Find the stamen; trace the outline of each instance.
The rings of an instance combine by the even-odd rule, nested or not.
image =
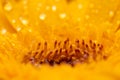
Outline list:
[[[41,43],[38,43],[37,49],[36,53],[35,51],[31,51],[24,56],[23,61],[25,63],[29,63],[29,62],[34,65],[35,64],[48,64],[52,66],[56,65],[56,64],[60,65],[58,64],[64,63],[68,64],[72,66],[75,66],[75,64],[80,63],[80,64],[83,63],[89,63],[89,58],[92,59],[89,57],[92,57],[93,61],[97,61],[97,57],[99,56],[102,57],[103,60],[106,60],[108,57],[103,54],[103,45],[98,43],[98,44],[91,40],[90,39],[89,43],[85,43],[85,42],[83,39],[81,43],[80,44],[80,40],[76,40],[75,43],[71,43],[68,37],[64,42],[63,40],[63,45],[60,43],[62,43],[61,41],[59,42],[56,40],[54,43],[53,47],[54,47],[52,51],[52,49],[48,49],[48,47],[49,47],[47,42],[46,41],[43,45],[44,47],[41,51]]]

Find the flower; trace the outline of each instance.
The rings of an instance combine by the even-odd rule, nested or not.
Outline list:
[[[119,49],[120,45],[119,36],[120,32],[119,29],[120,21],[119,10],[120,12],[119,5],[119,0],[114,1],[112,0],[100,1],[102,0],[92,0],[94,1],[88,0],[84,1],[84,0],[31,0],[11,0],[13,1],[5,0],[0,0],[0,40],[0,79],[3,80],[8,80],[12,79],[19,80],[48,80],[46,79],[55,80],[59,80],[63,79],[76,80],[119,80],[120,69],[119,56],[120,51]],[[53,11],[53,5],[55,9]],[[49,52],[53,52],[50,55]],[[40,55],[39,57],[36,55]]]

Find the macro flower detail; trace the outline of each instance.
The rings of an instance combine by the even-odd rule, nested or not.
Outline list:
[[[120,40],[120,0],[0,0],[0,80],[120,80]]]
[[[41,49],[42,47],[41,48],[41,43],[38,43],[38,45],[36,51],[31,51],[27,54],[24,56],[23,61],[24,63],[28,63],[29,62],[33,64],[50,64],[52,66],[56,64],[59,64],[64,63],[69,64],[73,66],[77,63],[90,63],[91,58],[93,61],[97,61],[99,55],[99,58],[101,58],[101,60],[104,59],[106,59],[107,55],[106,57],[103,51],[103,45],[98,43],[98,44],[94,42],[91,40],[87,43],[86,44],[84,40],[81,40],[83,41],[77,40],[73,43],[75,44],[71,44],[71,43],[68,38],[67,40],[66,40],[62,42],[60,41],[58,42],[57,40],[54,42],[53,49],[49,49],[47,45],[49,44],[46,41],[43,45],[43,49]]]

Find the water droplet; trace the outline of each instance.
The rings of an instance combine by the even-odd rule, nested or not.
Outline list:
[[[45,20],[46,16],[43,12],[42,15],[41,13],[39,17],[41,20]]]
[[[109,16],[112,17],[113,17],[114,13],[113,11],[109,11]]]
[[[62,13],[59,15],[61,19],[64,19],[66,17],[66,13]]]
[[[12,23],[16,23],[16,20],[14,19],[13,18]]]
[[[50,8],[50,6],[46,6],[46,10],[49,10]]]
[[[53,12],[54,11],[56,11],[56,6],[54,4],[52,7]]]
[[[23,25],[27,25],[28,24],[28,20],[27,20],[22,17],[19,18],[21,22]]]
[[[4,10],[7,11],[11,11],[12,9],[12,4],[8,2],[4,4]]]
[[[17,26],[16,30],[19,31],[21,30],[21,27],[19,26]]]
[[[8,31],[6,29],[2,29],[1,32],[3,34],[4,34]]]
[[[82,9],[83,7],[83,5],[82,4],[78,4],[78,9]]]
[[[26,5],[28,2],[28,0],[23,0],[23,4]]]
[[[29,32],[32,32],[32,29],[28,29]]]

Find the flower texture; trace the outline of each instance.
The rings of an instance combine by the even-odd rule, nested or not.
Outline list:
[[[0,80],[58,80],[114,80],[120,80],[120,53],[120,14],[120,0],[102,0],[104,1],[98,0],[0,0]]]

